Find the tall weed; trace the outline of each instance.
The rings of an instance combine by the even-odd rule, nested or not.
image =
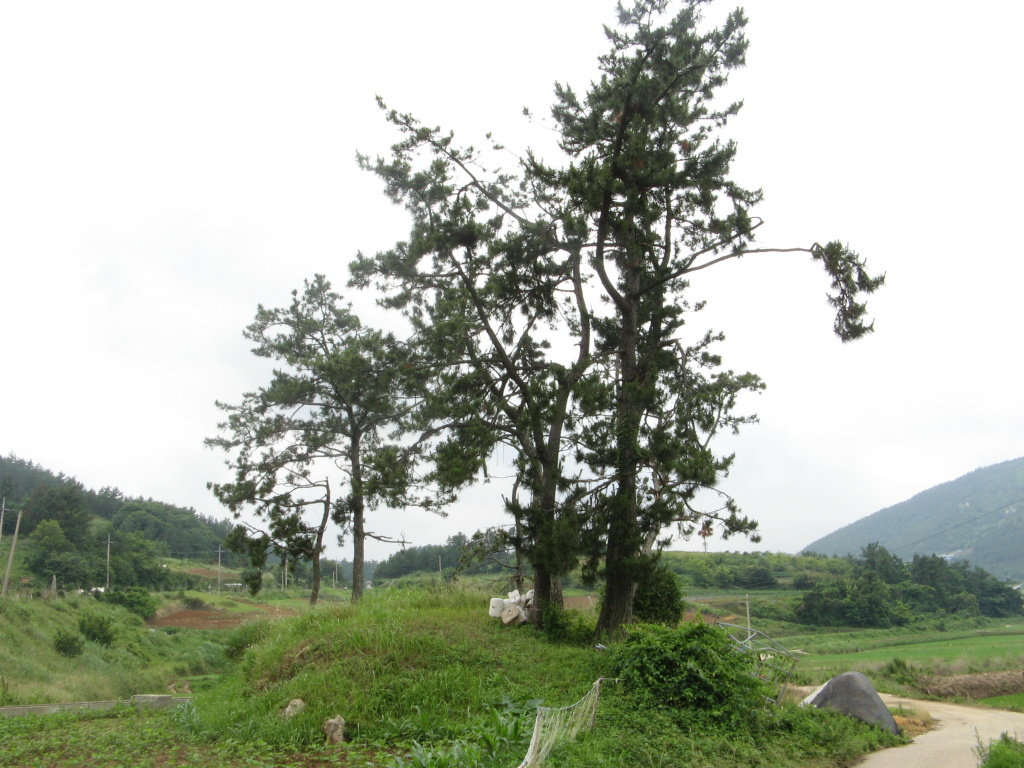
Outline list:
[[[1024,743],[1004,732],[998,740],[992,741],[986,746],[979,740],[978,745],[974,750],[979,760],[979,768],[1021,768],[1024,764]]]

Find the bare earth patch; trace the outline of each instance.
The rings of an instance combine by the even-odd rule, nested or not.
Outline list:
[[[276,607],[259,605],[254,603],[252,607],[256,610],[243,612],[226,612],[212,609],[200,610],[185,609],[158,616],[148,622],[150,627],[163,627],[197,629],[231,629],[256,616],[271,616],[275,617],[293,615],[292,611]]]
[[[563,600],[563,604],[566,609],[573,609],[582,610],[595,608],[598,603],[598,598],[592,595],[583,596],[565,597]]]
[[[928,695],[946,698],[955,698],[978,699],[1024,692],[1024,669],[957,675],[949,677],[925,676],[918,678],[917,686]]]

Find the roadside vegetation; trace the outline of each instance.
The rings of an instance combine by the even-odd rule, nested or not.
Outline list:
[[[993,741],[987,745],[979,744],[976,751],[980,761],[979,768],[1020,768],[1024,763],[1024,743],[1009,734],[1003,734],[1000,739]]]

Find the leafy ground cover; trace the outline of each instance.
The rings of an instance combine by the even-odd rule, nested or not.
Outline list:
[[[230,740],[215,742],[200,741],[190,737],[175,720],[175,713],[167,710],[142,712],[129,707],[106,713],[68,714],[0,719],[0,766],[14,768],[162,768],[168,766],[193,766],[197,768],[282,768],[385,765],[387,752],[350,750],[345,752],[316,750],[294,753],[269,747],[260,743],[244,744]]]
[[[318,749],[324,740],[319,726],[328,718],[342,715],[351,740],[342,750],[357,749],[359,755],[386,754],[396,766],[482,766],[515,764],[526,752],[536,705],[561,707],[579,699],[598,677],[615,675],[615,653],[599,653],[587,640],[593,624],[574,612],[550,622],[561,639],[558,643],[530,627],[508,628],[486,616],[487,592],[401,590],[374,593],[358,606],[326,606],[293,619],[245,625],[229,642],[229,652],[239,659],[237,668],[178,717],[192,737],[212,743],[259,741],[286,751]],[[805,765],[812,760],[828,766],[888,742],[881,732],[832,714],[787,707],[779,710],[747,706],[742,736],[719,715],[680,725],[679,709],[641,696],[624,686],[609,685],[602,698],[594,732],[552,756],[551,766],[620,765],[624,754],[633,754],[656,765]],[[290,721],[281,717],[287,702],[301,698],[307,707]],[[702,685],[714,688],[715,682],[708,676]]]

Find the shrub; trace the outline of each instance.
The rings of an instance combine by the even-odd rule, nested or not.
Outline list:
[[[992,741],[987,748],[979,742],[975,751],[980,761],[980,768],[1018,768],[1024,764],[1024,743],[1023,743],[1005,733],[998,740]]]
[[[113,623],[111,618],[93,614],[80,617],[78,623],[79,631],[86,639],[100,644],[106,646],[110,646],[114,640],[115,634],[113,628]]]
[[[195,610],[201,610],[207,607],[207,605],[201,598],[193,596],[183,596],[183,604],[186,609]]]
[[[639,583],[633,606],[633,613],[636,621],[663,624],[670,627],[677,627],[685,607],[684,593],[675,575],[664,566],[658,566],[646,574]]]
[[[879,671],[881,675],[889,678],[896,682],[909,685],[916,684],[916,672],[907,661],[899,657],[894,657],[884,665]]]
[[[123,606],[143,619],[147,620],[155,615],[158,604],[156,599],[145,589],[141,587],[130,587],[122,591],[112,591],[105,593],[102,599],[111,603]]]
[[[594,623],[578,611],[564,609],[550,604],[543,610],[542,621],[542,630],[547,639],[558,642],[585,646],[592,644],[595,628]]]
[[[239,660],[248,648],[257,644],[264,639],[268,633],[271,624],[265,620],[250,620],[240,625],[229,633],[225,641],[224,655],[231,660]]]
[[[6,706],[13,705],[15,702],[14,698],[10,690],[10,686],[4,676],[0,674],[0,706]]]
[[[759,619],[788,622],[796,622],[797,618],[794,608],[794,604],[790,599],[772,600],[760,599],[762,600],[751,600],[750,607],[752,616]]]
[[[64,657],[71,658],[79,656],[84,651],[84,640],[80,635],[60,629],[58,629],[53,642],[54,650]]]
[[[746,721],[764,705],[765,685],[753,673],[753,657],[736,650],[725,630],[698,622],[691,622],[678,629],[655,625],[635,625],[627,629],[627,639],[613,648],[614,671],[641,706],[672,710],[686,718],[710,718],[718,723]]]

